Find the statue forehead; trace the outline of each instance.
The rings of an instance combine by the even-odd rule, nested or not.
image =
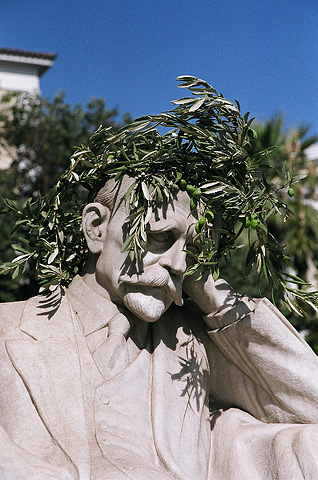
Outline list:
[[[124,196],[129,188],[135,180],[133,177],[124,176],[118,183],[113,179],[109,179],[96,195],[95,200],[96,201],[108,207],[112,212],[112,217],[115,216],[118,218],[125,215],[125,207]],[[184,191],[177,190],[172,194],[169,201],[165,201],[154,208],[154,218],[163,218],[174,217],[178,212],[182,212],[182,215],[190,215],[190,199],[188,194]]]
[[[184,220],[191,219],[192,222],[194,218],[190,211],[190,200],[188,195],[184,191],[179,191],[175,197],[171,198],[170,202],[165,205],[160,206],[155,212],[152,217],[151,221],[161,220],[163,219],[169,222],[169,219],[174,220],[180,217]]]
[[[191,217],[192,222],[196,217],[191,214],[190,207],[190,199],[187,193],[183,191],[178,191],[175,196],[170,198],[170,200],[159,205],[154,208],[150,219],[150,223],[156,222],[160,220],[164,220],[168,222],[181,216],[185,220]],[[113,210],[112,217],[119,219],[120,217],[124,222],[127,215],[125,208],[125,204],[123,200],[126,190],[125,188],[121,188],[118,192],[115,204]]]

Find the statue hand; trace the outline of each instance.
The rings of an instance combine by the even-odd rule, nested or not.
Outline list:
[[[239,293],[232,289],[228,283],[222,279],[214,281],[211,274],[207,273],[198,281],[196,276],[192,275],[185,280],[183,286],[185,291],[205,314],[204,319],[209,328],[213,329],[230,325],[238,322],[255,310],[255,303],[253,299]]]
[[[224,307],[234,305],[237,300],[237,293],[231,288],[227,282],[222,279],[214,280],[211,273],[207,272],[197,281],[198,275],[194,274],[186,278],[183,283],[183,289],[187,295],[191,298],[206,315],[210,314],[214,314]]]

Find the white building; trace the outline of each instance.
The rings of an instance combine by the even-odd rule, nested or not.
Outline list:
[[[11,91],[40,92],[40,78],[54,63],[56,57],[56,53],[48,53],[34,52],[14,49],[0,48],[0,91]]]
[[[0,99],[6,92],[17,92],[40,93],[40,78],[49,68],[53,66],[56,55],[55,53],[46,53],[21,50],[4,48],[0,48]],[[16,153],[14,148],[1,140],[0,135],[0,170],[9,168]]]

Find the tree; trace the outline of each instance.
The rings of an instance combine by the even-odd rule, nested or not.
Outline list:
[[[68,166],[70,157],[75,147],[86,141],[89,136],[101,125],[105,127],[112,127],[116,130],[131,119],[129,114],[125,114],[120,118],[118,108],[107,109],[105,99],[91,98],[85,107],[79,104],[73,107],[65,101],[65,93],[61,92],[56,95],[52,101],[47,98],[42,98],[37,95],[11,93],[4,95],[0,101],[0,143],[10,146],[13,153],[13,162],[9,169],[0,171],[0,181],[1,197],[7,197],[21,203],[27,198],[46,194],[55,183],[60,175]],[[22,280],[0,276],[0,301],[7,301],[24,299],[37,292],[37,288],[31,269]],[[15,243],[15,237],[10,237],[10,231],[14,221],[12,213],[6,211],[4,215],[0,215],[0,227],[2,240],[0,244],[0,263],[8,261],[12,258],[12,252],[11,245]],[[6,210],[2,199],[0,199],[0,213]],[[20,230],[19,237],[24,234]]]
[[[276,147],[262,162],[269,167],[267,181],[276,183],[279,171],[283,171],[287,168],[304,177],[301,181],[291,186],[288,192],[281,192],[283,199],[289,206],[292,213],[283,221],[275,216],[268,222],[269,232],[277,241],[281,245],[285,245],[293,263],[293,269],[292,273],[312,284],[314,288],[318,288],[317,274],[318,270],[318,212],[309,204],[308,199],[312,198],[318,183],[318,172],[307,162],[305,150],[318,140],[316,135],[309,136],[309,125],[301,125],[298,129],[288,130],[284,129],[284,119],[281,114],[262,124],[253,125],[258,137],[251,139],[251,154],[270,147]],[[252,296],[264,295],[271,299],[271,294],[265,281],[259,281],[255,273],[246,278],[244,278],[246,247],[234,251],[235,261],[223,266],[222,275],[235,287],[240,291],[244,290]],[[283,305],[279,303],[279,307],[298,330],[303,332],[307,340],[318,354],[318,322],[313,312],[307,309],[308,315],[304,317],[300,317],[286,310]]]
[[[32,208],[25,202],[20,215],[21,221],[29,224],[31,235],[27,251],[20,245],[15,251],[24,253],[20,266],[13,262],[2,267],[2,272],[9,269],[15,277],[29,258],[37,258],[37,264],[46,288],[56,288],[60,283],[67,284],[78,270],[84,257],[85,244],[78,234],[80,205],[78,194],[82,188],[94,193],[105,175],[115,175],[118,182],[125,173],[135,176],[135,182],[126,194],[126,207],[128,212],[127,237],[123,246],[134,261],[138,261],[147,241],[147,215],[176,188],[185,189],[189,194],[193,211],[200,205],[198,222],[195,226],[202,248],[193,254],[194,263],[190,268],[193,272],[205,263],[217,277],[220,263],[233,255],[229,272],[223,264],[221,274],[238,290],[245,290],[254,296],[267,294],[299,311],[305,310],[310,302],[317,308],[317,292],[311,294],[301,288],[303,284],[294,274],[306,276],[310,262],[315,261],[315,246],[318,235],[314,220],[315,213],[306,205],[306,198],[317,179],[314,171],[298,185],[300,178],[296,173],[305,167],[304,149],[318,138],[307,138],[308,128],[302,126],[294,131],[284,131],[282,116],[252,129],[248,114],[241,116],[239,103],[234,104],[220,95],[205,81],[188,76],[179,78],[183,83],[180,88],[189,88],[195,97],[183,98],[173,102],[179,106],[172,111],[153,116],[145,116],[122,128],[117,133],[104,126],[96,131],[86,142],[77,142],[78,146],[72,157],[72,164],[62,175],[56,185],[49,191],[50,181],[60,170],[63,154],[53,157],[47,171],[39,164],[32,172],[32,191],[38,181],[43,193],[50,192],[46,198],[38,197]],[[284,269],[288,260],[282,248],[286,243],[289,247],[289,252],[296,267],[289,272]],[[291,319],[299,330],[305,330],[309,325],[308,320],[297,320],[288,312]],[[244,279],[245,274],[253,266],[260,267],[250,283]],[[241,261],[243,249],[236,248],[235,240],[240,237],[244,241],[246,262]],[[34,166],[33,149],[27,150],[23,143],[22,153]],[[81,119],[80,125],[95,129],[89,115]],[[39,125],[37,118],[31,125],[36,138]],[[296,288],[292,291],[287,281],[293,274]],[[20,195],[25,195],[25,184],[31,181],[19,183]],[[157,130],[158,126],[171,129],[164,136]],[[299,231],[303,232],[308,241],[299,240]],[[280,214],[280,221],[271,220],[276,212]],[[61,138],[55,134],[52,141],[61,143]],[[25,116],[23,112],[18,127],[23,124]],[[49,124],[54,132],[56,120]],[[216,227],[213,219],[222,221]],[[67,130],[67,143],[72,134]],[[290,234],[293,230],[296,234],[290,240]],[[11,203],[12,210],[20,208]],[[261,291],[254,291],[258,283]],[[44,131],[51,139],[51,132]],[[214,234],[220,232],[219,240]]]

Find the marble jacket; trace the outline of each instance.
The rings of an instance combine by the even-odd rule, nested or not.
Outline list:
[[[163,478],[174,478],[178,480],[223,480],[318,479],[318,464],[315,458],[318,417],[318,364],[316,356],[306,343],[286,320],[267,300],[256,301],[254,311],[248,311],[237,321],[231,311],[203,320],[196,309],[189,305],[182,307],[171,307],[161,319],[151,326],[152,347],[150,352],[150,416],[157,467],[163,471]],[[48,297],[35,297],[26,302],[3,304],[0,309],[1,353],[0,364],[0,479],[5,480],[28,479],[32,476],[18,476],[19,464],[30,461],[36,466],[56,469],[56,479],[91,480],[91,455],[83,394],[82,371],[83,367],[80,362],[81,336],[68,294],[64,292]],[[119,478],[146,480],[151,477],[145,473],[131,474]],[[118,477],[105,476],[112,480]],[[110,462],[116,463],[116,456]]]

